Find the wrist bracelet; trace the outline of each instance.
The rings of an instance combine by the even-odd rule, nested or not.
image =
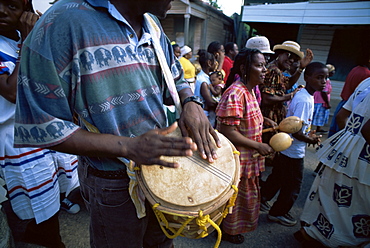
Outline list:
[[[296,70],[298,71],[297,72],[301,74],[302,73],[304,69],[300,68]]]

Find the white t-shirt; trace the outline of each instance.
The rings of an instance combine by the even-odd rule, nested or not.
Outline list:
[[[313,116],[314,106],[314,97],[308,93],[306,89],[303,89],[296,93],[289,106],[287,113],[287,117],[292,116],[299,117],[303,122],[302,132],[307,136],[311,129],[311,124]],[[306,142],[300,141],[292,137],[293,139],[292,145],[287,149],[281,152],[283,154],[289,157],[294,158],[303,158],[305,155]]]

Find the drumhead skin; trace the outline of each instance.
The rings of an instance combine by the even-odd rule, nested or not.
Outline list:
[[[235,148],[226,137],[219,133],[218,134],[222,146],[217,151],[218,158],[214,163],[210,163],[200,157],[198,152],[194,152],[193,156],[189,157],[162,157],[167,161],[176,162],[180,164],[180,168],[169,168],[156,165],[148,166],[142,165],[140,176],[145,186],[155,197],[172,205],[188,207],[202,205],[211,202],[230,191],[231,185],[235,184],[235,176],[239,177],[239,157],[234,155]],[[182,132],[178,129],[169,135],[180,137]]]

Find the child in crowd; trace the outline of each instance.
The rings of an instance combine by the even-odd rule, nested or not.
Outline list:
[[[215,71],[211,73],[210,74],[210,78],[211,84],[208,85],[212,95],[212,99],[213,99],[217,102],[219,102],[221,98],[221,96],[223,89],[225,86],[225,84],[223,80],[223,74],[219,71]]]
[[[328,72],[329,72],[327,81],[326,82],[326,86],[324,90],[320,92],[321,91],[316,91],[314,94],[314,112],[312,124],[316,126],[316,133],[320,133],[325,134],[329,132],[327,131],[322,129],[323,126],[327,123],[328,123],[331,105],[330,104],[330,95],[332,91],[332,88],[331,83],[329,78],[333,76],[335,73],[335,68],[332,64],[327,64]]]
[[[215,70],[217,65],[214,55],[202,49],[198,51],[199,58],[199,62],[202,68],[201,72],[197,75],[195,87],[194,94],[195,95],[201,98],[204,104],[204,111],[210,122],[213,127],[215,127],[216,119],[215,110],[218,103],[213,98],[212,100],[212,95],[209,86],[211,83],[209,74]]]
[[[261,211],[269,211],[268,219],[286,226],[294,226],[297,222],[289,213],[290,210],[297,198],[300,191],[303,175],[304,160],[306,144],[310,144],[314,145],[319,144],[321,136],[316,136],[314,131],[310,132],[310,128],[314,109],[314,100],[313,95],[315,91],[320,91],[324,90],[328,73],[327,67],[323,64],[318,62],[314,62],[309,64],[306,68],[304,75],[304,79],[306,82],[306,87],[297,92],[293,98],[291,103],[288,108],[287,117],[292,116],[296,116],[302,119],[304,123],[303,127],[299,132],[292,134],[293,142],[289,148],[275,155],[273,162],[273,169],[266,181],[262,186],[261,193]],[[272,207],[267,203],[280,191],[277,199],[274,203]]]
[[[0,138],[0,177],[5,181],[8,199],[2,203],[15,241],[20,241],[37,244],[48,247],[65,247],[60,237],[58,213],[62,205],[67,212],[76,213],[81,209],[77,204],[73,204],[66,198],[60,202],[60,194],[69,193],[79,186],[77,172],[77,157],[72,155],[59,153],[45,149],[35,148],[13,148],[15,131],[21,134],[23,139],[35,138],[42,142],[46,134],[35,128],[28,132],[21,129],[14,129],[17,88],[17,80],[21,55],[21,46],[40,16],[34,13],[31,0],[14,0],[12,1],[0,1],[0,14],[2,21],[0,28]]]
[[[273,149],[267,144],[262,142],[262,128],[264,123],[270,126],[277,125],[270,120],[263,117],[253,90],[253,88],[259,84],[263,84],[266,72],[265,59],[262,53],[256,49],[242,49],[236,57],[233,67],[228,78],[224,92],[216,110],[217,118],[217,129],[227,137],[236,147],[240,152],[241,178],[238,186],[239,190],[235,205],[232,214],[227,215],[222,224],[222,239],[232,243],[239,244],[244,242],[244,237],[241,233],[251,232],[257,228],[259,214],[260,200],[260,194],[259,175],[265,169],[264,162],[266,158],[262,157],[273,153]],[[257,152],[264,156],[253,156]],[[241,76],[234,82],[235,75]]]
[[[174,43],[173,45],[172,43],[172,46],[174,53],[177,59],[178,57],[178,60],[181,56],[181,52],[180,47],[178,44]]]

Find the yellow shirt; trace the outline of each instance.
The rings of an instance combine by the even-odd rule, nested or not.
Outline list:
[[[181,57],[179,60],[183,68],[184,72],[184,78],[187,79],[195,78],[195,66],[190,62],[191,61],[185,58],[186,57]]]

